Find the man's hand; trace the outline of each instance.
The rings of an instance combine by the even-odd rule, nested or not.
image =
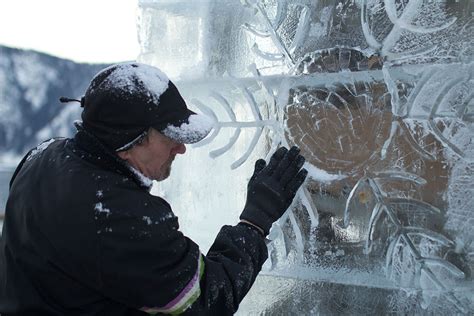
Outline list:
[[[248,185],[247,200],[240,219],[260,227],[266,236],[269,233],[272,223],[279,219],[290,205],[298,189],[304,181],[307,175],[307,169],[301,169],[305,161],[304,157],[299,155],[300,149],[294,145],[289,151],[284,147],[279,148],[272,156],[268,164],[262,159],[256,161],[254,174],[249,181]]]

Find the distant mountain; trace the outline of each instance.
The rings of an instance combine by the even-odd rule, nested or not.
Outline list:
[[[58,100],[61,95],[79,99],[83,94],[93,76],[107,64],[82,64],[29,50],[24,50],[0,46],[0,163],[2,157],[22,155],[30,148],[45,139],[57,136],[71,136],[74,132],[73,121],[80,118],[81,109],[78,103],[61,104]]]

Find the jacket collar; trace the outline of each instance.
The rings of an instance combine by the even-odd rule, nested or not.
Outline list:
[[[89,132],[83,127],[81,122],[75,122],[74,124],[77,130],[78,130],[74,138],[74,141],[81,150],[85,152],[85,154],[82,158],[93,164],[105,169],[113,171],[130,178],[140,187],[150,191],[152,186],[152,181],[146,178],[142,175],[128,163],[124,160],[120,158],[117,154],[100,142],[93,134]]]

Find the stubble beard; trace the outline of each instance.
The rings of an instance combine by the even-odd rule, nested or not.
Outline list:
[[[162,167],[161,169],[162,171],[160,175],[157,179],[154,180],[158,181],[162,181],[168,178],[170,175],[172,167],[172,162],[173,164],[174,157],[173,157],[167,161]]]

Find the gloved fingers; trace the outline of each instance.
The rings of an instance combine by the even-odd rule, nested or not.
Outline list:
[[[275,170],[274,174],[277,179],[281,178],[283,175],[299,154],[300,150],[297,146],[292,146],[290,150],[288,151],[280,162],[278,166]]]
[[[264,169],[266,165],[266,161],[263,159],[258,159],[255,163],[254,174],[253,172],[252,180],[257,175]]]
[[[286,170],[284,172],[281,178],[280,183],[284,186],[282,187],[286,187],[289,182],[293,179],[304,164],[305,160],[304,156],[298,155],[290,164]]]
[[[270,159],[270,160],[265,170],[266,174],[271,175],[277,167],[282,159],[283,159],[288,151],[289,150],[285,147],[280,147],[279,149],[275,151],[275,152]]]
[[[250,184],[265,167],[266,165],[266,161],[263,159],[258,159],[255,163],[254,172],[249,181]]]
[[[305,180],[307,176],[308,172],[307,170],[303,168],[298,173],[289,183],[287,187],[288,190],[293,198],[299,188],[303,183]]]

